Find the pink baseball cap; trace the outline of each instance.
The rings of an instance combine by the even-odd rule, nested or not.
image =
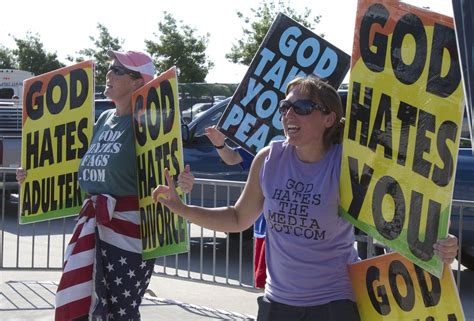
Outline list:
[[[154,78],[155,72],[155,68],[153,62],[151,58],[148,54],[142,52],[136,51],[127,51],[125,52],[109,50],[107,53],[110,58],[115,58],[126,68],[133,71],[139,72],[144,79],[145,83],[150,81]]]

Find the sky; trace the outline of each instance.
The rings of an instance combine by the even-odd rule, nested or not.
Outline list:
[[[210,34],[207,55],[215,65],[206,78],[207,83],[239,83],[248,67],[231,63],[225,58],[225,54],[230,52],[233,43],[242,37],[242,19],[238,18],[236,12],[240,11],[246,16],[253,16],[250,9],[259,7],[261,0],[200,0],[196,1],[173,0],[169,1],[155,0],[137,0],[133,1],[113,0],[84,0],[67,3],[67,10],[63,1],[53,0],[21,0],[11,3],[8,13],[4,12],[0,21],[0,44],[8,48],[15,48],[12,36],[23,39],[28,31],[38,34],[47,52],[56,52],[60,61],[68,65],[65,58],[69,55],[75,56],[80,49],[93,47],[90,36],[98,37],[97,22],[106,26],[112,36],[124,39],[123,50],[145,50],[145,39],[157,41],[158,22],[163,19],[163,10],[171,13],[176,19],[196,29],[196,35]],[[310,8],[313,15],[321,15],[321,21],[313,31],[318,34],[324,33],[326,40],[347,53],[351,54],[357,0],[290,0],[289,4],[301,13],[305,7]],[[452,17],[451,0],[407,0],[408,3],[421,7],[428,7],[432,10]]]

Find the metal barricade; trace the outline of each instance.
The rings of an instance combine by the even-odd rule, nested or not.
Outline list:
[[[222,284],[249,287],[253,286],[253,234],[251,230],[245,232],[228,234],[206,229],[193,224],[189,224],[190,250],[184,254],[177,254],[157,259],[157,265],[156,272],[172,276],[176,276]],[[243,189],[245,182],[196,179],[192,193],[186,197],[189,204],[212,207],[228,206],[234,204]]]
[[[188,224],[190,243],[190,250],[186,253],[157,258],[155,271],[161,274],[245,287],[253,287],[253,244],[252,233],[249,238],[246,233],[236,233],[229,236],[225,233],[221,233],[205,229],[193,224]],[[18,224],[18,189],[2,190],[0,225],[0,270],[61,270],[65,250],[73,231],[75,223],[74,217],[60,219],[23,225]],[[187,201],[192,204],[210,206],[227,206],[233,204],[242,191],[245,182],[207,180],[203,179],[197,179],[192,193],[187,196]],[[14,174],[16,169],[0,168],[0,182],[5,181],[5,174]]]
[[[253,287],[253,256],[254,246],[251,230],[244,233],[228,234],[205,229],[193,224],[189,224],[190,247],[188,252],[157,258],[155,272],[162,275],[242,287]],[[60,270],[63,262],[65,249],[70,238],[75,224],[74,217],[23,225],[19,225],[17,216],[18,210],[18,191],[1,189],[0,236],[0,270]],[[213,207],[233,205],[242,192],[245,182],[196,179],[193,191],[186,199],[189,204]],[[462,229],[463,225],[463,217],[468,207],[470,216],[474,211],[474,202],[462,201],[455,200],[452,206],[460,209],[459,214],[459,243],[463,241]],[[357,241],[367,241],[367,253],[371,257],[375,247],[372,238],[359,234]],[[5,168],[0,168],[0,183],[5,182],[6,175],[14,174],[15,169]],[[460,271],[464,268],[458,265],[457,286],[461,289]]]

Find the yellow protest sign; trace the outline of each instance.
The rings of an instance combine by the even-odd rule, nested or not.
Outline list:
[[[453,274],[449,268],[445,268],[441,279],[440,279],[424,271],[396,252],[355,263],[349,266],[349,270],[353,288],[360,316],[362,321],[396,321],[431,320],[460,321],[465,320],[459,296],[454,280]]]
[[[181,133],[181,126],[178,99],[178,89],[176,69],[173,67],[134,93],[133,98],[134,129],[136,141],[137,173],[139,192],[139,201],[141,220],[141,234],[144,259],[148,259],[187,251],[189,246],[186,220],[171,211],[160,203],[155,204],[152,199],[151,194],[154,188],[160,184],[165,184],[164,169],[168,168],[172,177],[177,180],[178,175],[183,169],[183,151]],[[183,193],[178,191],[183,199]]]
[[[461,79],[452,18],[421,9],[393,0],[378,1],[360,0],[358,4],[344,137],[341,179],[341,197],[340,214],[357,227],[397,251],[429,272],[441,277],[443,264],[433,251],[433,243],[447,235],[460,134],[463,106]]]
[[[92,133],[93,123],[94,75],[94,65],[92,61],[88,61],[62,68],[24,81],[23,104],[22,152],[21,167],[27,170],[27,177],[21,186],[20,197],[20,223],[29,223],[74,215],[78,213],[82,204],[83,197],[77,179],[77,172],[80,160],[87,150]]]

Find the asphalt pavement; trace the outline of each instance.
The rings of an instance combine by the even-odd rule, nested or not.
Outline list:
[[[243,256],[239,255],[234,242],[230,244],[230,257],[226,260],[226,234],[219,235],[215,242],[212,238],[213,234],[193,226],[191,232],[190,255],[186,260],[187,254],[180,255],[180,261],[169,260],[165,265],[172,271],[177,267],[178,271],[184,271],[180,277],[172,277],[157,273],[153,276],[147,293],[140,309],[143,321],[154,320],[253,320],[257,313],[257,297],[263,294],[263,290],[257,290],[245,284],[251,284],[251,242],[244,243]],[[55,221],[38,224],[34,228],[30,225],[18,227],[15,220],[11,218],[2,223],[1,252],[3,267],[23,266],[23,269],[0,269],[0,321],[7,320],[43,321],[54,319],[54,297],[60,276],[60,270],[28,270],[27,266],[61,266],[63,245],[69,238],[63,236],[64,231],[70,231],[74,224],[73,220]],[[466,321],[474,321],[474,272],[462,268],[460,275],[461,281],[460,294]],[[234,284],[240,279],[244,286],[224,285],[227,274]],[[157,260],[156,272],[163,272],[163,262]],[[212,270],[220,283],[212,283]],[[186,277],[188,268],[192,274],[192,279]],[[457,271],[457,263],[452,265],[456,277]],[[48,252],[36,248],[47,248]],[[199,275],[207,281],[201,281]]]
[[[206,282],[166,276],[159,274],[153,276],[147,293],[140,309],[142,320],[164,320],[168,321],[179,320],[254,320],[257,313],[257,297],[262,295],[262,291],[251,288],[213,284]],[[54,295],[60,275],[59,271],[23,271],[2,270],[0,281],[0,321],[45,321],[54,319]],[[461,274],[461,298],[465,316],[467,321],[474,321],[474,271],[463,270]]]
[[[182,279],[158,275],[154,275],[151,282],[144,300],[140,309],[142,320],[164,320],[168,321],[181,320],[254,320],[257,309],[256,298],[262,295],[262,291],[251,288],[244,288],[232,286],[217,285],[199,281]],[[19,271],[3,270],[1,274],[0,293],[0,321],[47,321],[54,319],[54,295],[61,272],[41,271]]]

